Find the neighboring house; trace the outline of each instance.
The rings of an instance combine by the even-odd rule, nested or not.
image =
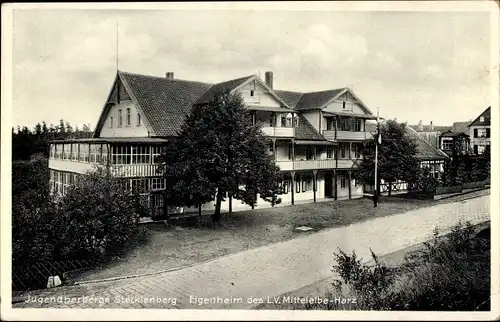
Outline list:
[[[417,152],[416,156],[420,163],[420,167],[429,169],[430,175],[439,180],[442,180],[445,170],[446,163],[449,158],[447,154],[434,147],[410,126],[406,126],[406,134],[413,139],[417,146]],[[400,191],[405,191],[407,188],[407,183],[401,180],[399,180],[393,184],[391,190],[395,192]],[[368,123],[367,126],[367,131],[373,134],[376,134],[376,124]],[[384,194],[389,189],[382,179],[381,182],[381,193]],[[369,191],[373,191],[373,185],[365,185],[365,190]]]
[[[469,133],[468,125],[470,124],[472,120],[468,120],[470,121],[460,122],[454,122],[452,126],[452,132],[458,133],[462,132],[463,133]]]
[[[471,144],[474,154],[483,154],[486,150],[490,150],[491,144],[491,106],[484,111],[473,121],[468,125],[469,133],[471,140]]]
[[[447,131],[451,131],[453,128],[450,126],[435,126],[432,120],[429,125],[424,125],[421,120],[418,125],[410,125],[408,126],[417,132],[419,136],[425,140],[435,148],[439,148],[439,136],[443,133]]]
[[[309,93],[273,90],[273,72],[265,72],[265,81],[254,75],[214,84],[174,79],[174,73],[166,73],[166,77],[154,77],[118,71],[108,97],[104,104],[93,138],[76,140],[55,141],[51,144],[49,164],[51,189],[58,194],[64,194],[67,187],[98,163],[107,165],[115,177],[122,178],[131,188],[140,192],[154,214],[163,214],[165,210],[163,199],[159,193],[168,184],[157,171],[156,161],[166,143],[176,136],[185,117],[194,105],[207,103],[217,92],[225,90],[242,95],[246,107],[252,114],[252,122],[260,125],[264,134],[269,139],[269,148],[282,172],[283,177],[281,198],[285,204],[293,204],[298,201],[314,201],[318,198],[359,198],[363,196],[363,186],[352,177],[362,159],[360,152],[362,141],[372,136],[365,131],[365,120],[376,118],[364,103],[348,88]],[[230,199],[223,202],[222,208],[236,210],[250,208]],[[269,203],[259,199],[257,207],[271,207]],[[208,203],[202,209],[213,209],[214,203]]]
[[[470,139],[468,134],[461,132],[456,132],[449,131],[442,133],[439,137],[439,149],[447,154],[449,157],[454,158],[458,156],[463,155],[469,154],[470,150]]]

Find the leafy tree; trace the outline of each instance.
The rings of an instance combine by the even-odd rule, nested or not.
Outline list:
[[[220,219],[221,202],[228,196],[232,196],[251,206],[255,205],[258,195],[265,200],[275,203],[281,202],[277,198],[278,190],[279,170],[276,166],[273,158],[269,155],[266,142],[259,127],[251,124],[250,115],[244,106],[242,97],[226,92],[215,96],[208,104],[194,106],[181,128],[177,139],[172,142],[160,159],[160,168],[169,183],[165,192],[168,203],[180,206],[198,206],[209,201],[215,200],[216,204],[215,211],[212,218],[217,223]]]
[[[406,124],[397,122],[393,120],[390,120],[380,125],[381,143],[378,148],[378,178],[383,180],[389,184],[397,180],[403,180],[407,182],[414,182],[419,177],[419,161],[416,156],[417,152],[417,145],[414,139],[407,135],[406,130]],[[364,141],[362,150],[363,160],[355,177],[365,183],[373,183],[375,174],[374,166],[376,138]]]

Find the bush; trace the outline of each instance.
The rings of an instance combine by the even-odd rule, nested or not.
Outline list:
[[[56,252],[64,257],[103,258],[113,254],[122,249],[126,243],[136,231],[139,218],[136,208],[136,200],[130,197],[130,193],[126,188],[103,169],[99,169],[83,177],[78,183],[69,188],[65,195],[58,202],[58,216],[55,224],[60,240],[56,247]]]
[[[347,298],[356,298],[358,305],[345,307],[331,303],[324,305],[307,305],[305,309],[351,309],[374,310],[489,310],[490,282],[490,244],[488,239],[475,234],[475,229],[470,223],[464,224],[458,223],[446,237],[439,237],[438,229],[434,231],[434,237],[428,242],[424,244],[424,249],[406,256],[404,264],[392,269],[383,266],[375,254],[371,253],[374,262],[371,266],[363,264],[353,251],[351,256],[342,251],[334,255],[337,263],[332,269],[340,278],[335,281],[333,291],[324,296],[329,298],[340,296]]]

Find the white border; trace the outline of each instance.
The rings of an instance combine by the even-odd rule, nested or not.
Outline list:
[[[490,1],[398,2],[282,2],[204,3],[86,3],[2,4],[2,89],[1,140],[1,204],[2,208],[1,225],[1,256],[2,261],[1,280],[1,318],[7,320],[120,320],[282,320],[402,320],[487,320],[499,318],[500,289],[499,280],[499,213],[499,199],[492,196],[499,196],[499,181],[500,175],[498,167],[499,157],[499,88],[499,12],[498,3]],[[263,311],[231,310],[159,310],[111,309],[102,310],[80,309],[12,309],[10,276],[11,222],[10,217],[11,201],[11,173],[12,69],[12,25],[14,9],[91,9],[140,10],[169,9],[192,10],[295,10],[372,11],[418,11],[491,12],[491,64],[490,68],[492,119],[492,181],[491,216],[492,238],[492,312],[405,312],[319,311]]]

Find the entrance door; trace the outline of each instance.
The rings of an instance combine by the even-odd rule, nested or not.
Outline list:
[[[333,174],[331,173],[326,173],[325,176],[325,197],[333,197]]]
[[[151,208],[152,218],[155,219],[161,219],[159,218],[165,217],[166,213],[165,212],[165,207],[164,198],[162,194],[160,193],[151,193],[150,198],[151,196]]]

